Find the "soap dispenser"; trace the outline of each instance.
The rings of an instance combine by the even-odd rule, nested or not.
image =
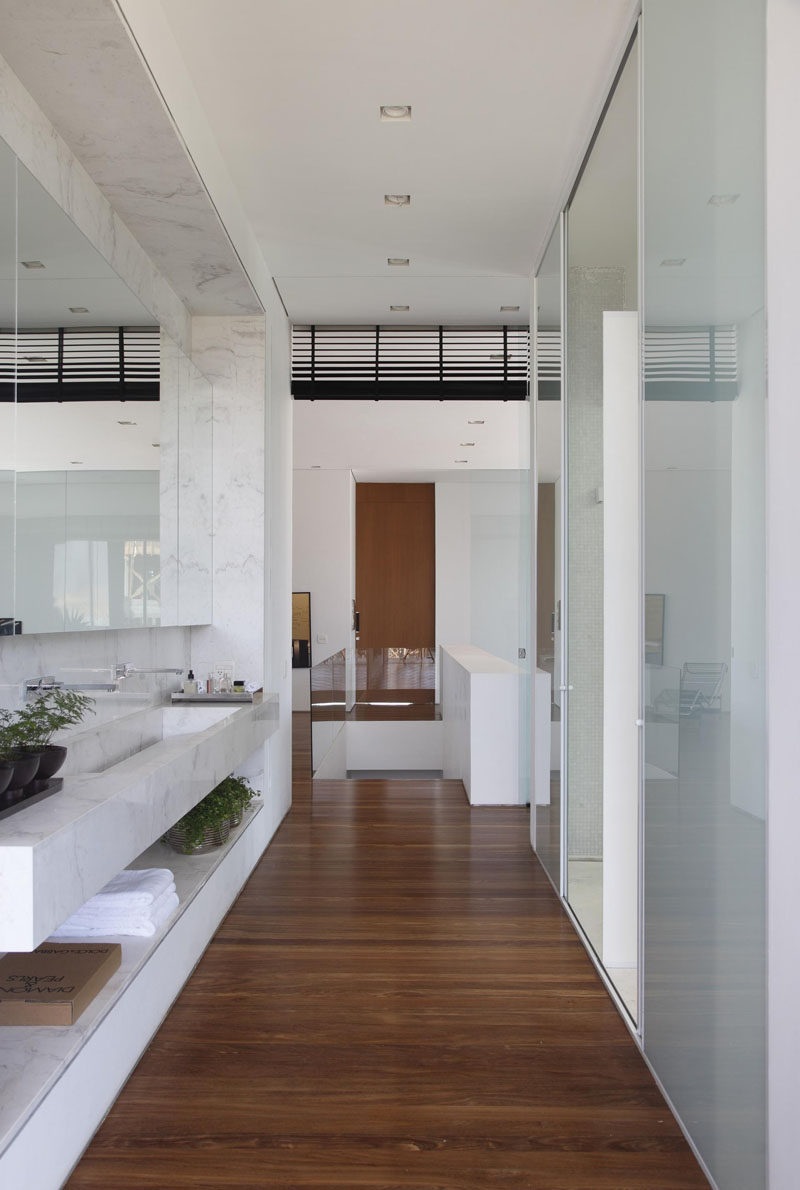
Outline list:
[[[185,695],[197,694],[197,683],[192,669],[190,668],[186,679],[183,684],[183,691]]]

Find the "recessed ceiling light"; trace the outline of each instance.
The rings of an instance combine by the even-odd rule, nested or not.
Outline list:
[[[681,267],[685,262],[686,258],[664,258],[660,263],[662,267]]]
[[[390,305],[390,311],[395,312],[407,312],[411,309],[409,305]]]
[[[137,422],[132,420],[118,420],[118,424],[121,426],[133,426],[137,425]]]
[[[395,267],[400,267],[409,266],[410,262],[410,258],[389,257],[387,260],[387,265]]]
[[[455,458],[454,463],[459,464],[467,464],[469,460],[465,459],[456,459]]]
[[[90,308],[79,306],[74,307],[69,307],[69,312],[76,314],[88,313]]]
[[[740,196],[737,192],[734,194],[712,194],[708,201],[708,205],[719,206],[731,205],[735,203]]]
[[[32,260],[30,261],[22,261],[21,263],[24,268],[29,269],[44,269],[45,265],[41,261],[37,260]]]
[[[520,309],[520,305],[501,305],[500,310],[502,312],[518,312]]]
[[[380,105],[380,120],[385,121],[395,122],[398,121],[410,121],[411,117],[411,105]]]
[[[408,206],[411,202],[411,198],[410,194],[384,194],[384,201],[385,205],[400,206]]]
[[[473,447],[476,445],[474,441],[466,441],[458,443],[462,447]]]
[[[466,424],[475,425],[481,425],[485,424],[485,419],[468,419]]]

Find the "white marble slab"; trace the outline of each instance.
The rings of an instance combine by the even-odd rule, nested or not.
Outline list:
[[[140,261],[142,287],[165,304],[151,260],[192,312],[233,314],[258,311],[260,305],[193,163],[114,4],[104,0],[37,0],[36,5],[3,6],[3,55],[63,139],[63,153],[74,153],[80,167],[115,211],[112,218],[117,239],[136,237],[151,261]],[[82,197],[90,217],[102,195]],[[163,323],[159,309],[145,301]],[[107,250],[105,258],[117,264]]]
[[[278,696],[267,696],[262,703],[237,707],[171,708],[141,711],[113,722],[75,742],[84,752],[84,763],[104,766],[109,757],[112,763],[101,772],[68,775],[61,792],[0,822],[0,950],[31,950],[163,833],[227,775],[257,750],[278,727]],[[119,752],[128,755],[113,763]]]

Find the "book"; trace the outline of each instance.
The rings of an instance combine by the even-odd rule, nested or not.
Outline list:
[[[77,943],[44,943],[31,953],[7,953],[0,961],[0,1025],[49,1025],[68,1026],[76,1022],[121,964],[121,947],[119,943]]]

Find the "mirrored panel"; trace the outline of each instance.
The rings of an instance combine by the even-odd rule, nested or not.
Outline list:
[[[588,938],[634,1019],[637,1015],[638,949],[638,746],[636,732],[638,677],[637,574],[622,570],[637,538],[639,441],[634,429],[638,420],[638,177],[638,45],[633,43],[567,211],[565,411],[568,617],[566,643],[566,707],[567,897]],[[620,476],[633,476],[633,487],[625,501],[618,498]],[[624,747],[620,746],[620,723],[627,724]]]
[[[8,503],[2,489],[15,486],[13,616],[18,630],[27,633],[203,623],[211,620],[212,548],[212,387],[155,322],[150,314],[30,173],[17,163],[16,324],[12,344],[16,357],[15,404],[3,403],[15,416],[14,485],[0,481],[0,518]]]

